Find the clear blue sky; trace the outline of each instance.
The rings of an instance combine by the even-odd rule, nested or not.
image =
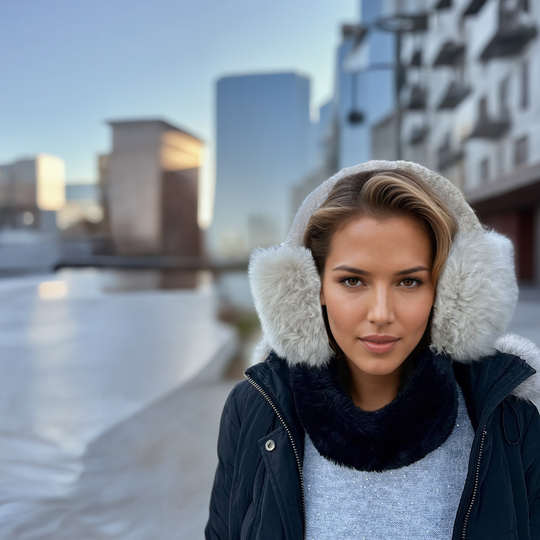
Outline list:
[[[210,143],[213,139],[215,82],[222,75],[273,71],[294,70],[312,77],[312,103],[319,105],[331,95],[335,49],[340,38],[340,23],[358,21],[360,0],[116,0],[25,0],[4,2],[0,10],[1,89],[0,94],[0,164],[40,152],[55,154],[65,160],[68,181],[89,181],[96,178],[96,155],[110,149],[109,129],[104,120],[146,117],[161,117],[192,131]]]

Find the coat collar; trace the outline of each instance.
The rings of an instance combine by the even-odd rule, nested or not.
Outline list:
[[[466,364],[453,362],[454,373],[464,395],[470,419],[475,429],[483,422],[504,399],[511,395],[521,399],[538,400],[538,380],[540,376],[532,366],[529,357],[526,361],[515,354],[497,351],[494,355],[481,361]],[[257,363],[246,370],[245,374],[261,385],[273,400],[283,416],[299,446],[299,451],[303,454],[304,431],[295,408],[291,380],[291,370],[287,361],[271,352],[264,362]]]
[[[475,429],[486,421],[500,403],[509,396],[513,395],[518,398],[525,398],[531,400],[533,396],[522,395],[522,384],[531,384],[531,378],[537,379],[536,370],[524,360],[518,356],[498,351],[493,356],[482,361],[467,364],[459,363],[454,363],[454,370],[455,376],[463,391],[470,419]]]
[[[290,368],[286,360],[279,357],[272,351],[264,362],[257,363],[245,370],[244,376],[250,378],[263,387],[283,417],[289,428],[295,440],[298,444],[298,449],[303,459],[303,452],[304,432],[295,409],[290,377]]]

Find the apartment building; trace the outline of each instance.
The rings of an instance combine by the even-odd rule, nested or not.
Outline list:
[[[419,7],[426,8],[427,28],[421,32],[402,33],[401,61],[406,73],[406,82],[400,95],[401,128],[400,135],[404,158],[421,163],[440,172],[462,189],[484,223],[510,237],[515,244],[517,274],[522,282],[540,282],[540,91],[540,41],[537,34],[540,21],[540,0],[439,0],[428,3],[419,2]]]

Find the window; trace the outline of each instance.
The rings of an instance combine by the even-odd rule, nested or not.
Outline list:
[[[480,179],[483,184],[489,180],[489,160],[490,159],[486,158],[480,162]]]
[[[520,78],[521,82],[520,95],[520,107],[525,110],[529,105],[529,66],[527,61],[523,61],[520,67]]]
[[[488,115],[487,110],[487,101],[486,97],[482,97],[479,101],[479,119],[482,120],[487,120]]]
[[[503,9],[507,12],[511,12],[520,9],[524,11],[528,11],[528,0],[502,0],[501,3]]]
[[[510,115],[509,107],[508,103],[509,89],[510,80],[508,76],[500,82],[499,89],[499,116],[501,120],[505,120],[509,119]]]
[[[506,169],[507,164],[506,163],[506,144],[503,143],[498,145],[495,156],[496,158],[496,168],[494,172],[494,176],[498,177],[504,173]]]
[[[516,166],[526,162],[528,158],[528,138],[529,137],[525,136],[520,138],[515,141],[514,152],[514,163]]]

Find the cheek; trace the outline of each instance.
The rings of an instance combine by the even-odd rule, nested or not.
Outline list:
[[[432,309],[434,299],[432,294],[427,293],[416,298],[403,298],[402,301],[397,304],[398,311],[397,315],[403,326],[413,332],[416,331],[423,331],[428,320]]]
[[[327,315],[333,334],[339,334],[356,328],[360,321],[364,320],[367,316],[366,309],[366,303],[360,300],[348,291],[336,290],[330,291],[325,295]]]

